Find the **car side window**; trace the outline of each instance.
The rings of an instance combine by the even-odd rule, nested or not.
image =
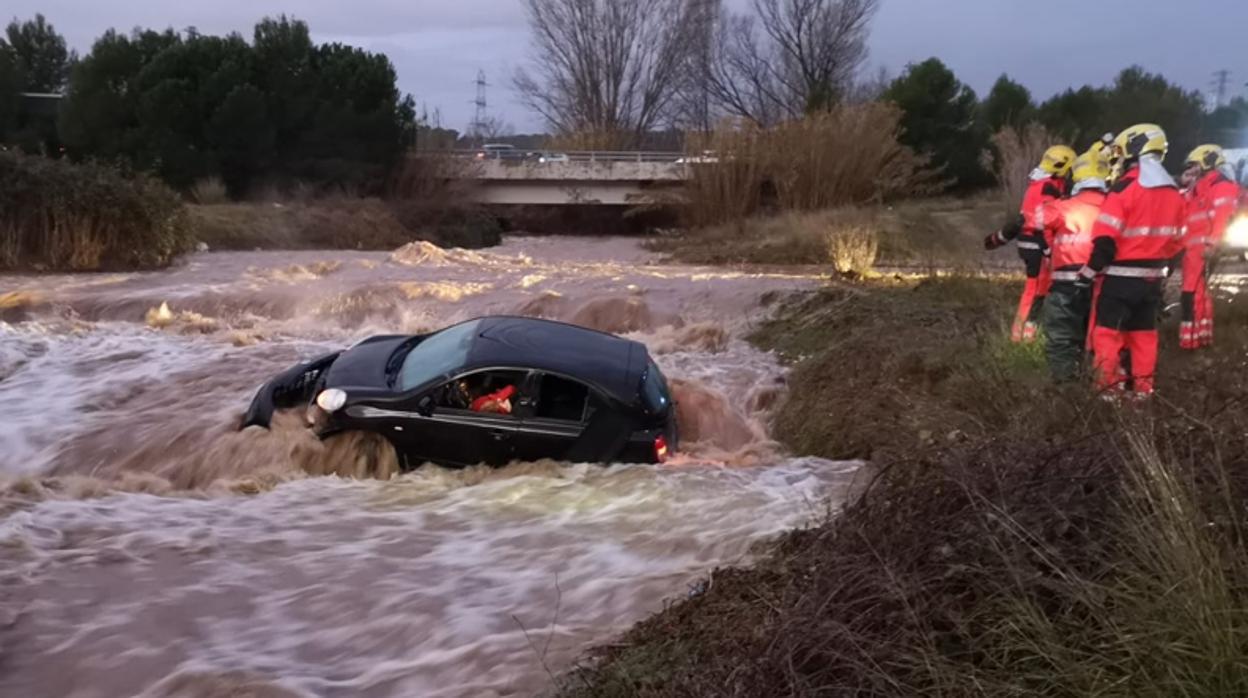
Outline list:
[[[435,406],[440,409],[454,409],[486,414],[511,415],[520,399],[527,372],[514,370],[487,370],[461,376],[436,389],[433,396]]]
[[[555,375],[543,374],[540,379],[540,390],[535,413],[536,417],[563,421],[582,422],[586,417],[586,411],[590,396],[590,389],[584,384]]]

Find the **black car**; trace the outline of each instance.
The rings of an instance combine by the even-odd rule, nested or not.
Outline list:
[[[427,462],[456,466],[550,459],[574,462],[663,462],[677,446],[675,410],[666,380],[642,343],[563,323],[530,318],[498,316],[475,319],[423,336],[375,336],[348,348],[292,367],[260,387],[241,425],[267,427],[275,409],[315,405],[324,413],[319,432],[322,438],[347,430],[381,433],[393,444],[404,468],[413,468]]]

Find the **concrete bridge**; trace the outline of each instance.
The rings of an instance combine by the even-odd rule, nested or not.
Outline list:
[[[502,205],[573,205],[626,206],[652,202],[678,187],[688,178],[689,170],[695,163],[680,153],[606,152],[578,152],[553,154],[513,154],[501,157],[479,157],[476,153],[456,154],[464,164],[453,169],[457,177],[474,181],[473,194],[478,203]]]

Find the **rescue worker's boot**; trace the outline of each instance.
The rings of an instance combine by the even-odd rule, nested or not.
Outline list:
[[[1031,319],[1032,308],[1036,299],[1038,283],[1038,279],[1034,277],[1028,277],[1025,282],[1024,288],[1016,314],[1011,333],[1011,341],[1016,343],[1035,340],[1035,323]]]
[[[1087,339],[1090,304],[1090,295],[1074,288],[1073,284],[1055,284],[1043,305],[1043,325],[1045,333],[1045,349],[1048,366],[1053,380],[1058,383],[1068,382],[1077,378],[1081,371]]]

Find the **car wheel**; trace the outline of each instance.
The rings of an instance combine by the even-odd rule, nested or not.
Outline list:
[[[350,431],[334,434],[325,438],[323,442],[326,452],[322,455],[324,468],[321,474],[360,479],[390,479],[400,472],[399,462],[396,450],[391,442],[383,436],[372,432]]]

